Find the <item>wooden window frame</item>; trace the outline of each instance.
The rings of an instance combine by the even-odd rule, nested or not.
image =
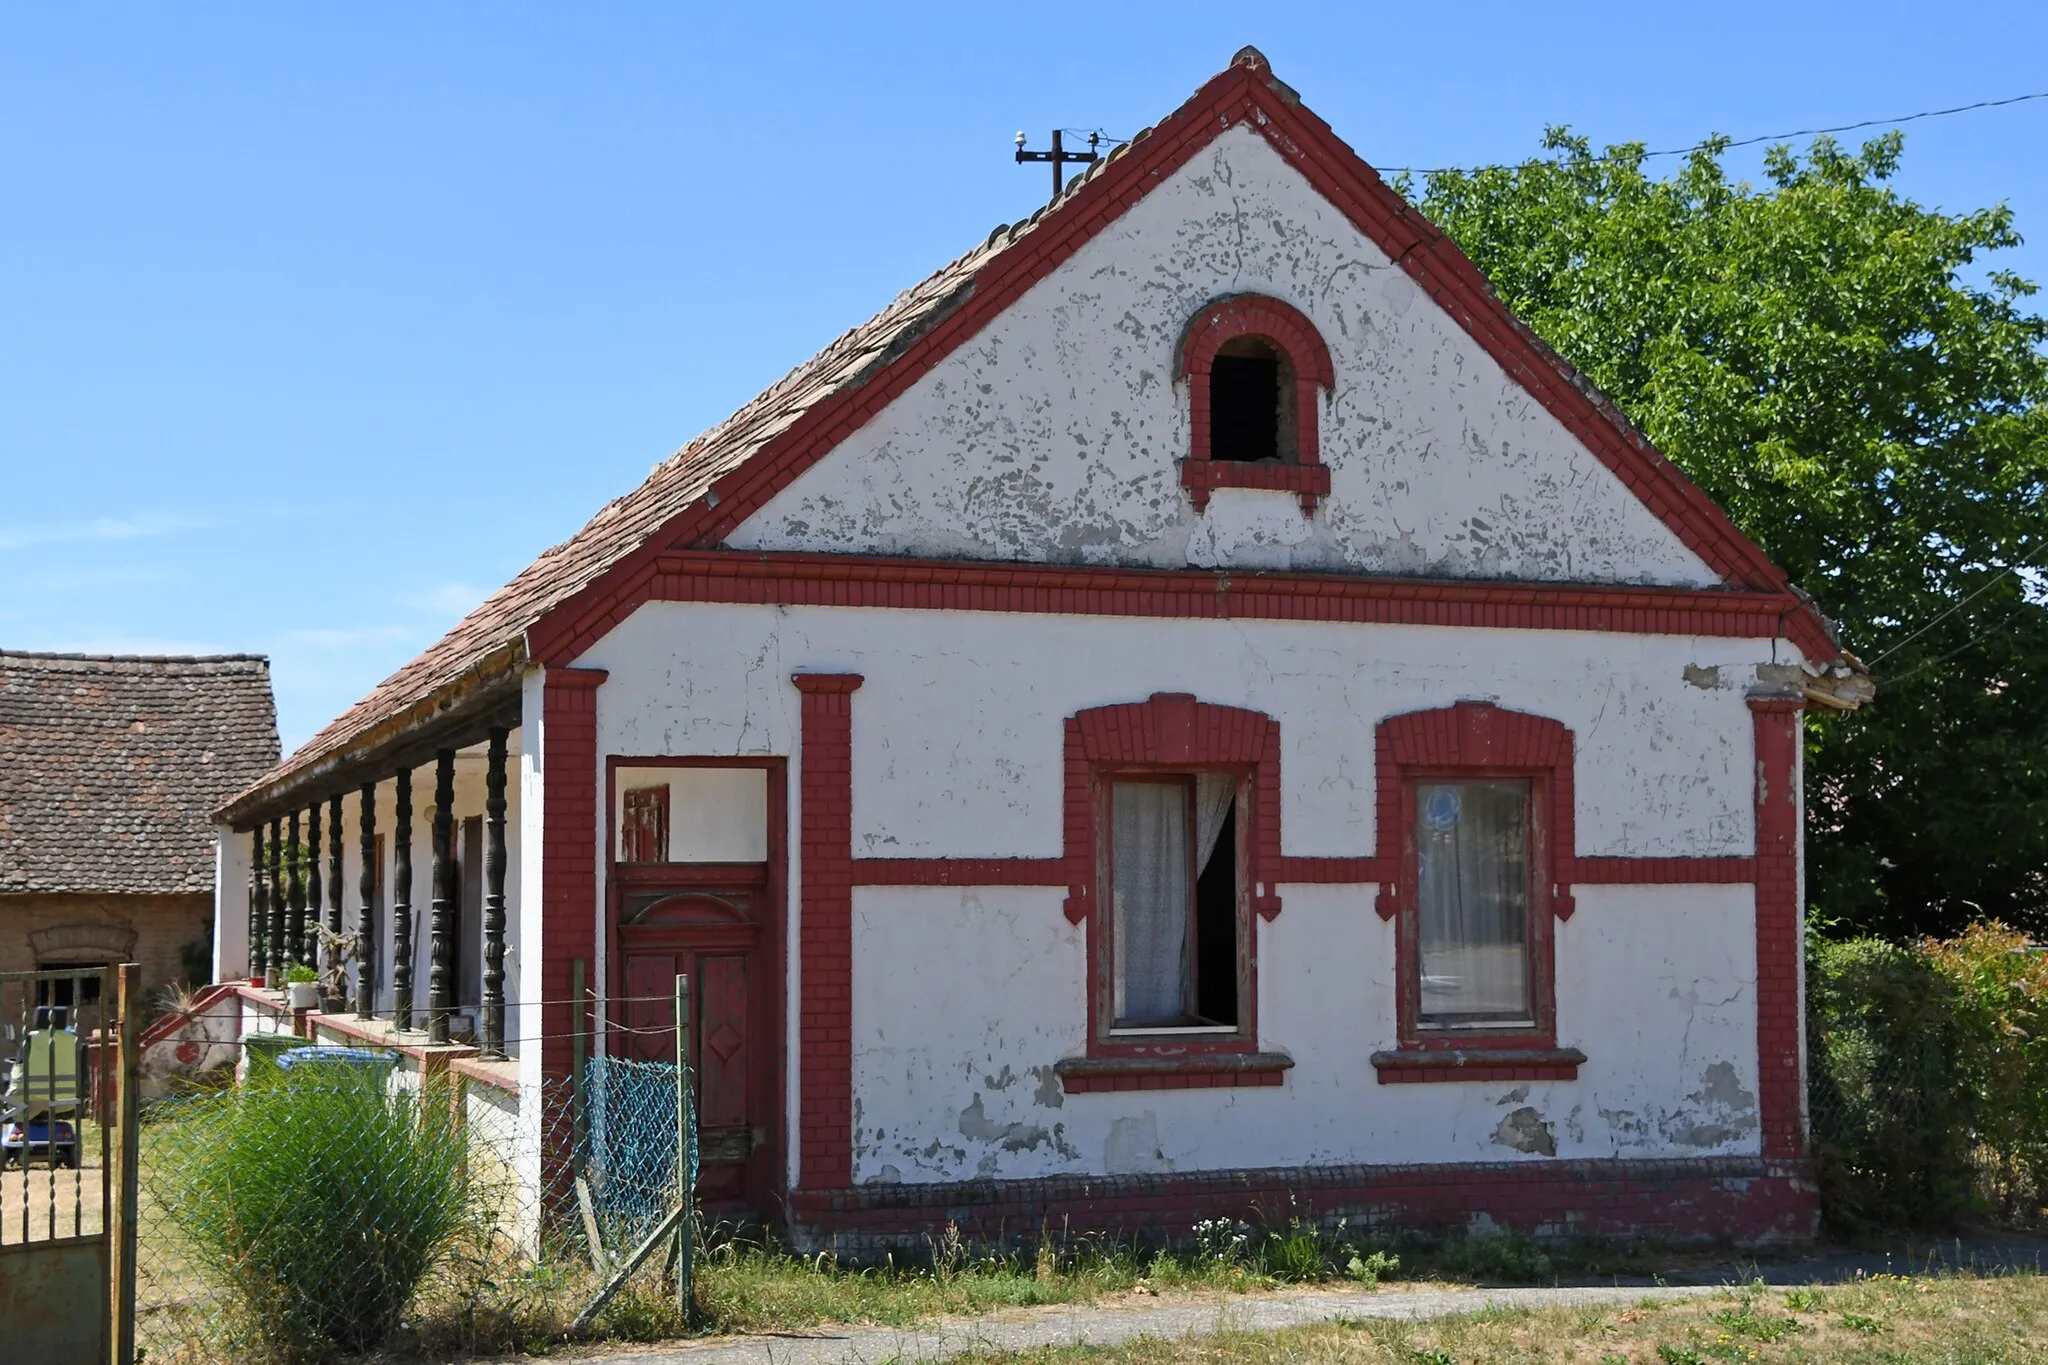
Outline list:
[[[1305,516],[1312,516],[1320,499],[1331,494],[1331,477],[1319,454],[1319,391],[1334,389],[1334,371],[1329,352],[1313,323],[1296,308],[1274,297],[1239,293],[1210,301],[1188,322],[1176,351],[1175,380],[1186,379],[1189,397],[1189,451],[1181,466],[1181,481],[1197,514],[1204,513],[1214,488],[1257,489],[1294,492]],[[1227,342],[1256,337],[1280,353],[1283,373],[1293,370],[1294,447],[1292,458],[1273,464],[1214,459],[1213,453],[1211,378],[1216,358]]]
[[[1279,870],[1279,723],[1260,712],[1200,703],[1192,695],[1160,693],[1140,702],[1079,711],[1065,722],[1067,918],[1086,927],[1085,1053],[1055,1065],[1068,1092],[1280,1084],[1292,1059],[1258,1049],[1257,920],[1277,917],[1282,905],[1273,879]],[[1113,963],[1108,889],[1109,783],[1147,776],[1187,776],[1216,770],[1239,775],[1236,828],[1239,888],[1239,988],[1237,1025],[1226,1032],[1147,1037],[1113,1029]]]
[[[1573,853],[1573,736],[1561,722],[1484,703],[1469,702],[1387,718],[1377,727],[1378,855],[1394,878],[1382,885],[1376,909],[1396,927],[1397,1047],[1371,1056],[1381,1082],[1573,1079],[1584,1056],[1575,1048],[1559,1047],[1556,1024],[1556,922],[1570,917],[1569,869]],[[1438,781],[1528,780],[1530,1023],[1452,1027],[1423,1026],[1420,1017],[1419,853],[1415,837],[1417,787]]]
[[[1237,887],[1233,907],[1238,1011],[1236,1025],[1118,1026],[1115,1018],[1114,787],[1128,782],[1181,786],[1189,834],[1188,913],[1191,936],[1198,928],[1197,882],[1201,871],[1193,845],[1196,779],[1203,774],[1224,773],[1234,779],[1233,809],[1241,809],[1251,797],[1251,772],[1227,766],[1189,769],[1105,769],[1096,774],[1103,793],[1099,806],[1099,882],[1103,889],[1105,911],[1092,938],[1093,967],[1094,1035],[1099,1047],[1141,1055],[1158,1046],[1227,1045],[1222,1050],[1241,1051],[1255,1046],[1255,1030],[1249,1027],[1245,1003],[1254,988],[1249,945],[1255,944],[1256,932],[1245,873],[1244,821],[1237,822],[1233,835]],[[1183,988],[1199,994],[1199,960],[1195,960]]]

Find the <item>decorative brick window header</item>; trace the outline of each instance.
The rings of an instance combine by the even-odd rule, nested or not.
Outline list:
[[[1182,482],[1197,513],[1205,511],[1211,490],[1221,487],[1292,491],[1298,495],[1304,515],[1313,515],[1318,499],[1330,494],[1330,470],[1319,460],[1318,391],[1334,387],[1334,370],[1328,350],[1313,324],[1293,306],[1269,296],[1242,294],[1214,300],[1190,321],[1177,350],[1175,377],[1188,381],[1190,400],[1190,450],[1182,465]],[[1292,376],[1293,448],[1279,463],[1251,462],[1215,458],[1212,379],[1218,356],[1229,342],[1252,337],[1268,342],[1281,353]]]

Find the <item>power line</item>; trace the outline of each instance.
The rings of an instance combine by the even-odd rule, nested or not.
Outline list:
[[[1910,635],[1871,660],[1867,666],[1874,669],[1876,665],[1913,642],[1955,613],[1968,605],[2013,574],[2033,566],[2043,552],[2048,550],[2048,541],[2044,541],[2035,551],[2024,559],[2009,565],[1967,596],[1953,604]]]
[[[1684,147],[1651,150],[1636,154],[1609,153],[1590,159],[1597,162],[1645,159],[1688,155],[1707,148],[1727,150],[1794,139],[1859,131],[1880,126],[1896,126],[1929,119],[2010,106],[2048,98],[2047,90],[1884,118],[1872,118],[1830,127],[1809,128],[1722,141],[1709,138]],[[1508,163],[1488,163],[1479,165],[1426,167],[1398,166],[1374,166],[1382,174],[1408,174],[1429,176],[1511,168]],[[1109,135],[1098,129],[1062,129],[1085,137],[1091,131],[1113,146],[1131,139]]]

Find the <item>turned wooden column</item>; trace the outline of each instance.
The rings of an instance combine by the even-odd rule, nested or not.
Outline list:
[[[358,911],[355,993],[356,1015],[363,1019],[371,1018],[374,1012],[376,976],[375,965],[379,940],[375,911],[377,860],[375,837],[375,782],[366,782],[360,787]]]
[[[452,884],[453,795],[455,750],[443,748],[436,752],[435,804],[432,822],[432,872],[428,983],[428,1042],[436,1044],[449,1042],[451,967],[449,959],[451,917],[455,910]]]
[[[306,913],[306,889],[304,871],[304,848],[302,840],[301,812],[295,809],[289,815],[287,825],[287,844],[285,849],[287,880],[287,913],[285,964],[288,968],[305,960],[304,951]]]
[[[302,852],[306,870],[306,912],[302,919],[297,945],[299,960],[313,966],[317,972],[323,966],[324,954],[320,949],[318,930],[324,919],[323,877],[321,863],[323,840],[323,825],[321,804],[316,800],[307,811],[306,843]]]
[[[268,826],[269,858],[268,900],[269,930],[266,936],[266,984],[273,987],[281,985],[286,962],[288,907],[283,866],[284,855],[281,822],[273,817]]]
[[[250,833],[250,870],[248,924],[246,947],[245,979],[260,980],[264,973],[264,939],[267,928],[267,915],[264,856],[262,830],[260,824]]]
[[[505,832],[508,729],[500,727],[489,730],[486,786],[482,918],[482,1047],[486,1057],[504,1057],[505,1002],[503,989],[506,923],[505,886],[507,856]]]
[[[337,1009],[345,988],[345,979],[341,973],[341,936],[343,925],[344,845],[343,796],[338,793],[330,797],[328,807],[328,886],[329,904],[326,916],[326,924],[333,947],[334,960],[332,966],[336,983],[332,1002]]]
[[[412,878],[411,843],[412,818],[410,769],[401,769],[396,776],[396,801],[393,838],[393,947],[392,978],[394,990],[393,1024],[400,1030],[411,1029],[413,1009],[413,945],[411,903]]]

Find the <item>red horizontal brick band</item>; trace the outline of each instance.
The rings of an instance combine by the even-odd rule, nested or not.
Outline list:
[[[1188,1235],[1196,1221],[1218,1217],[1260,1222],[1285,1209],[1332,1226],[1342,1217],[1352,1230],[1464,1229],[1482,1214],[1499,1225],[1523,1231],[1694,1241],[1729,1239],[1742,1243],[1809,1240],[1817,1233],[1818,1201],[1806,1163],[1737,1157],[1654,1160],[1517,1160],[1511,1162],[1324,1166],[1122,1176],[1072,1176],[1033,1180],[879,1184],[792,1193],[789,1201],[798,1245],[857,1253],[895,1246],[920,1247],[951,1224],[972,1243],[1011,1244],[1051,1228],[1073,1233]]]
[[[706,550],[661,554],[641,592],[616,614],[619,620],[645,600],[1208,619],[1294,620],[1506,629],[1541,629],[1768,639],[1781,633],[1787,598],[1775,594],[1672,588],[1516,583],[1275,572],[1125,569],[935,561],[880,557]],[[616,623],[609,617],[563,635],[547,631],[535,639],[542,658],[574,657]],[[1833,646],[1790,630],[1793,638],[1809,652]]]
[[[1393,873],[1378,857],[1344,857],[1284,856],[1279,859],[1273,873],[1273,881],[1283,883],[1334,884],[1361,884],[1378,882]]]
[[[1008,886],[1063,887],[1068,884],[1068,864],[1063,858],[950,858],[906,859],[856,859],[853,864],[853,884],[863,886]]]
[[[1579,857],[1572,862],[1567,880],[1577,885],[1737,884],[1754,882],[1757,877],[1757,860],[1753,857],[1728,856],[1724,857]]]

